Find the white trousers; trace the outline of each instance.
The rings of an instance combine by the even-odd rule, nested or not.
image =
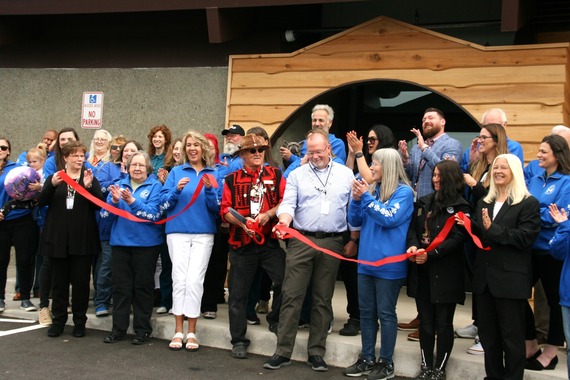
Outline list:
[[[214,238],[214,234],[190,234],[174,233],[167,235],[167,242],[172,263],[173,301],[172,311],[174,315],[184,315],[190,318],[199,318],[201,309],[201,301],[203,293],[203,283],[213,245]]]

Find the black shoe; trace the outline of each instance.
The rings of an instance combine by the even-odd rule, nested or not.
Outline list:
[[[328,371],[328,366],[321,355],[313,355],[308,357],[307,364],[311,366],[311,367],[314,371],[323,372]]]
[[[288,358],[275,354],[271,357],[271,358],[264,363],[263,367],[267,369],[270,369],[275,370],[280,368],[283,366],[287,366],[291,364],[291,360]]]
[[[148,340],[150,336],[150,334],[146,333],[142,334],[139,334],[135,336],[132,340],[132,344],[135,345],[141,345],[145,344]]]
[[[536,359],[528,360],[524,369],[536,371],[549,370],[554,370],[556,366],[558,363],[558,358],[556,355],[550,362],[548,366],[544,366]]]
[[[356,319],[351,318],[345,323],[343,328],[339,331],[339,335],[346,336],[357,336],[360,331],[360,321]]]
[[[75,325],[73,329],[72,335],[79,338],[81,337],[85,337],[86,333],[86,330],[85,325]]]
[[[119,333],[115,331],[114,330],[111,334],[104,338],[104,343],[115,343],[123,339],[124,335]]]
[[[274,322],[275,323],[270,323],[268,328],[270,332],[272,332],[276,335],[278,335],[278,330],[279,324]]]
[[[59,337],[63,331],[64,330],[64,326],[62,325],[53,324],[48,330],[47,332],[47,336],[50,337]]]

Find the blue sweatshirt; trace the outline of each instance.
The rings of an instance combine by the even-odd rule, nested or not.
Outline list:
[[[349,207],[348,218],[349,224],[356,227],[361,226],[358,254],[358,260],[375,261],[407,252],[406,241],[408,229],[412,218],[414,207],[414,195],[412,190],[408,185],[400,184],[387,202],[381,202],[369,193],[362,194],[360,201],[352,200]],[[361,264],[358,265],[358,273],[385,279],[401,279],[407,277],[407,259],[401,262],[388,264],[378,267]],[[379,195],[380,186],[376,190]]]
[[[204,185],[200,194],[193,205],[182,214],[166,223],[166,233],[205,234],[213,234],[217,233],[216,219],[219,212],[218,190],[213,187],[208,188]],[[160,199],[161,207],[167,212],[167,216],[169,217],[178,213],[189,203],[201,179],[204,174],[210,174],[216,178],[218,177],[216,168],[206,167],[198,173],[195,170],[189,163],[184,164],[173,167],[168,176],[165,182],[162,190]],[[176,188],[182,177],[191,179],[181,191]]]
[[[109,213],[106,209],[101,209],[100,214],[102,220],[108,220],[113,221],[110,238],[110,246],[116,246],[139,247],[148,247],[160,245],[164,242],[164,230],[163,226],[152,223],[143,223],[131,221],[125,218]],[[124,200],[120,199],[118,204],[113,204],[110,192],[107,197],[107,203],[121,209],[126,211],[139,218],[154,222],[159,221],[162,217],[162,213],[160,207],[160,193],[162,186],[160,182],[153,177],[149,178],[133,191],[129,176],[116,183],[122,188],[128,188],[131,192],[135,200],[130,206]]]
[[[563,260],[564,261],[561,274],[559,290],[560,300],[560,305],[567,307],[570,307],[570,220],[563,221],[565,222],[560,223],[550,244],[550,252],[553,257],[559,260]]]
[[[554,235],[555,231],[558,226],[549,214],[549,206],[552,202],[557,205],[559,209],[570,210],[570,175],[565,175],[558,172],[553,172],[550,176],[546,177],[546,171],[542,170],[540,174],[533,177],[530,181],[528,188],[529,192],[539,201],[541,222],[541,229],[537,238],[532,248],[534,250],[548,251],[550,241]]]

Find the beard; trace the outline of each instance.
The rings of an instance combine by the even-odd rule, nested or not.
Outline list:
[[[424,139],[428,139],[433,137],[438,134],[441,130],[441,126],[439,125],[433,125],[426,131],[424,128],[423,135]]]
[[[224,144],[224,153],[232,155],[238,150],[238,146],[232,142],[230,141],[229,141]]]

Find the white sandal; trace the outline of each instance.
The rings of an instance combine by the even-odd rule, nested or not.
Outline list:
[[[178,351],[182,349],[184,337],[184,334],[181,332],[176,332],[174,336],[169,344],[169,349],[174,351]],[[180,341],[174,341],[174,339],[180,339]]]
[[[186,337],[187,338],[185,347],[187,351],[193,352],[198,351],[199,347],[195,333],[188,333]]]

